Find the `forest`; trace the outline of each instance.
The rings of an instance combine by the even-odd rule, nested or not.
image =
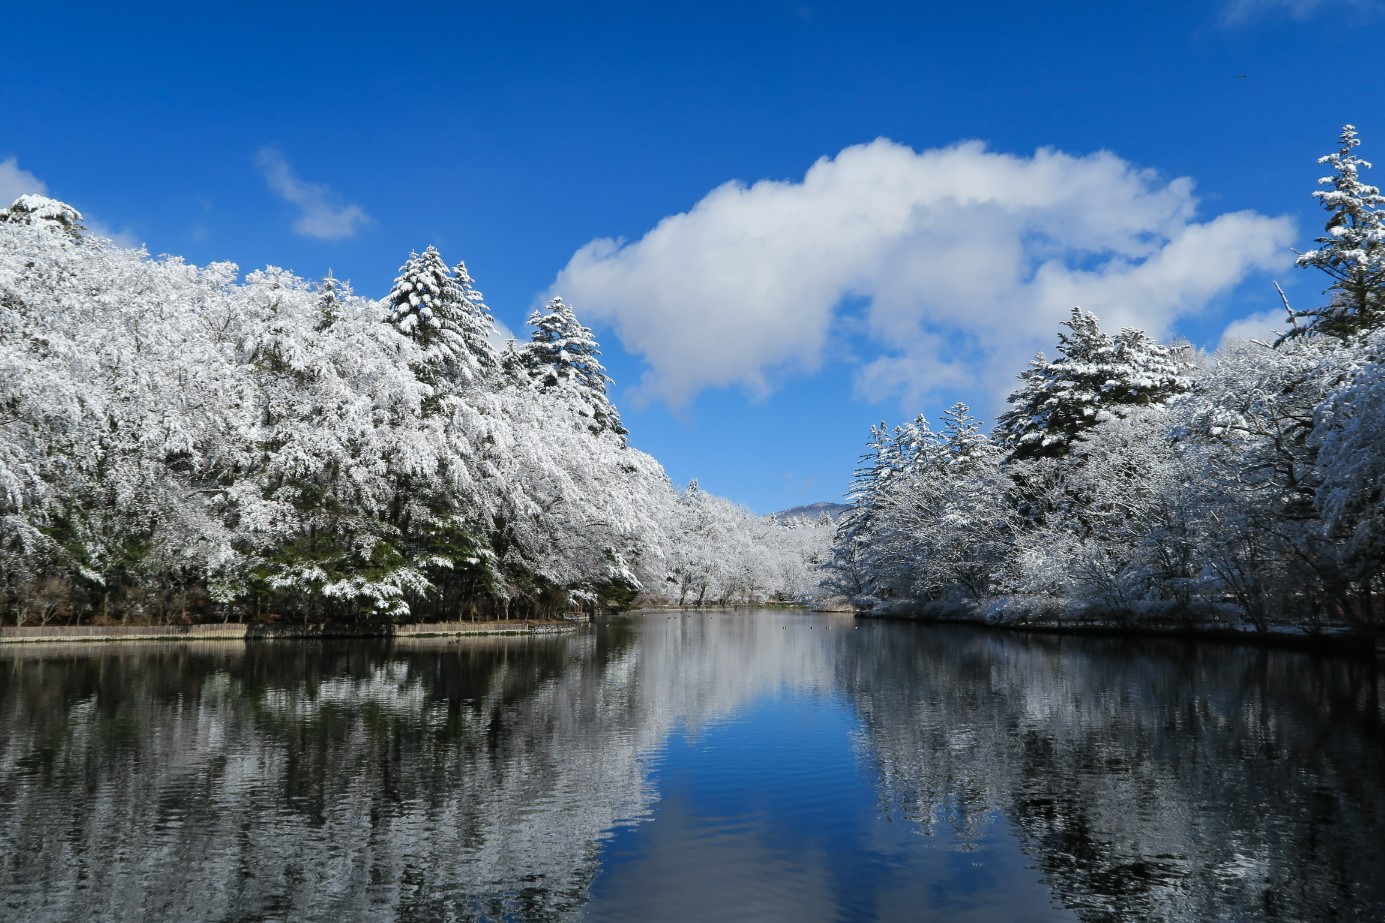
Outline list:
[[[33,194],[0,211],[0,619],[10,624],[237,621],[410,621],[546,617],[632,607],[843,598],[870,615],[976,620],[1013,625],[1083,625],[1310,632],[1385,628],[1385,195],[1363,181],[1356,129],[1346,125],[1316,196],[1328,216],[1324,234],[1296,262],[1327,279],[1320,306],[1285,309],[1284,333],[1268,341],[1228,341],[1214,352],[1157,342],[1140,330],[1103,331],[1095,314],[1074,307],[1051,358],[1036,355],[991,431],[960,402],[934,426],[922,415],[900,426],[875,425],[841,520],[761,517],[692,484],[676,491],[656,460],[629,445],[592,332],[559,297],[531,315],[528,342],[503,341],[465,263],[449,265],[433,247],[410,254],[384,299],[363,298],[334,276],[310,282],[273,266],[244,275],[229,262],[200,267],[88,234],[74,207]]]
[[[1095,314],[1075,308],[1059,336],[1055,358],[1035,357],[989,434],[963,403],[949,409],[936,429],[922,416],[897,427],[874,426],[834,543],[829,583],[859,609],[878,615],[970,620],[1021,626],[1082,625],[1293,633],[1379,632],[1385,618],[1385,196],[1362,180],[1358,133],[1348,124],[1335,151],[1318,161],[1331,169],[1314,194],[1328,215],[1324,234],[1296,259],[1299,267],[1321,273],[1327,285],[1321,305],[1295,310],[1283,296],[1284,332],[1270,341],[1228,341],[1210,355],[1187,344],[1162,345],[1137,330],[1103,331]]]
[[[760,517],[693,484],[677,492],[656,460],[630,446],[592,333],[560,298],[530,315],[530,340],[503,342],[465,264],[449,265],[433,247],[409,255],[388,296],[362,298],[334,276],[310,282],[273,266],[241,276],[233,263],[196,266],[89,234],[77,209],[47,197],[27,194],[0,212],[0,620],[11,625],[210,622],[377,622],[550,617],[621,609],[637,603],[691,605],[803,599],[816,590],[833,531],[827,520]]]

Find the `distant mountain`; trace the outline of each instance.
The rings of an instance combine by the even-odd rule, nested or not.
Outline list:
[[[825,511],[834,521],[851,507],[845,504],[824,501],[806,505],[798,506],[772,514],[776,519],[783,520],[797,518],[816,519]]]

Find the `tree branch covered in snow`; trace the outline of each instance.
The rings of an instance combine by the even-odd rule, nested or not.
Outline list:
[[[239,277],[235,265],[191,266],[86,235],[75,208],[28,195],[0,213],[0,612],[13,621],[377,620],[524,617],[623,608],[637,599],[677,599],[691,563],[719,574],[736,563],[742,570],[716,584],[708,600],[800,599],[817,584],[807,572],[826,551],[826,530],[816,531],[816,551],[805,547],[807,531],[761,519],[716,499],[719,545],[687,533],[687,508],[655,460],[627,445],[594,339],[566,305],[537,316],[535,338],[517,365],[490,346],[493,321],[464,264],[450,268],[434,247],[411,255],[381,302],[357,296],[335,276],[313,283],[273,266]]]

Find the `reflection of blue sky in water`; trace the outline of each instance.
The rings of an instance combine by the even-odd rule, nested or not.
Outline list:
[[[858,746],[859,727],[850,704],[842,698],[783,690],[756,698],[735,715],[695,734],[675,731],[661,757],[651,764],[651,784],[660,793],[647,822],[620,830],[604,846],[601,872],[593,884],[585,913],[592,920],[727,919],[764,920],[1075,920],[1072,912],[1052,908],[1049,890],[1021,850],[1009,824],[996,813],[972,841],[963,841],[947,823],[926,834],[880,801],[875,779]]]
[[[775,612],[645,615],[570,636],[531,639],[421,640],[391,645],[100,645],[0,650],[0,901],[15,921],[190,920],[689,919],[1063,919],[1054,901],[1096,919],[1258,919],[1313,920],[1325,906],[1347,919],[1385,919],[1385,678],[1363,663],[1230,646],[1021,635]]]

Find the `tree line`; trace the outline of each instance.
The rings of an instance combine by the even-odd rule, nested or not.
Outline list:
[[[1328,276],[1322,305],[1288,312],[1285,332],[1272,342],[1230,341],[1212,354],[1156,343],[1139,330],[1103,331],[1095,315],[1075,308],[1060,335],[1055,358],[1036,356],[989,434],[962,403],[946,411],[937,430],[922,416],[898,427],[874,426],[834,542],[830,585],[864,611],[1024,624],[1073,623],[1304,630],[1385,628],[1385,196],[1362,180],[1356,129],[1345,126],[1338,149],[1320,160],[1332,169],[1315,195],[1328,214],[1325,232],[1296,262]]]
[[[434,247],[410,255],[384,299],[361,298],[334,275],[312,283],[273,265],[241,277],[233,263],[193,266],[176,257],[155,257],[85,232],[78,210],[43,196],[24,196],[0,213],[0,617],[12,623],[241,620],[370,621],[537,617],[625,608],[637,601],[705,603],[801,598],[813,589],[815,563],[826,555],[831,529],[820,523],[765,519],[695,488],[676,492],[656,459],[629,446],[594,336],[560,298],[531,314],[529,341],[500,343],[493,318],[464,263],[449,265]]]

